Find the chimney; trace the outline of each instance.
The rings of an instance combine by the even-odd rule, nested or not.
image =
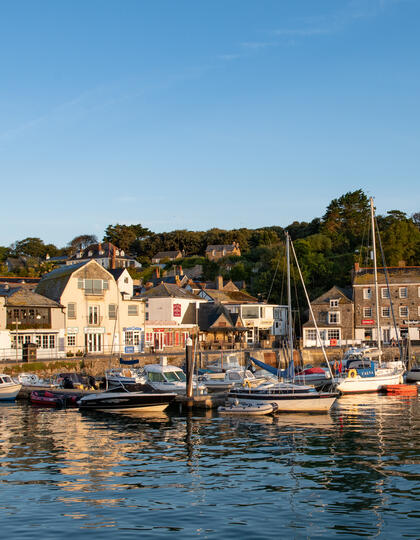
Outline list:
[[[398,267],[405,267],[406,265],[406,261],[402,260],[398,262]]]
[[[359,262],[355,262],[354,265],[354,269],[355,273],[359,272],[360,270],[360,266]]]
[[[154,275],[155,279],[159,279],[160,277],[160,267],[156,267],[154,270]]]
[[[98,252],[101,256],[102,252],[103,254],[102,249],[102,243],[99,243],[98,246]]]
[[[117,247],[113,246],[112,258],[111,265],[111,269],[115,269],[116,267],[116,248]]]
[[[219,290],[223,290],[223,277],[219,275],[219,276],[216,277],[216,289]]]
[[[179,265],[178,268],[178,274],[179,276],[183,276],[183,270],[181,265]]]

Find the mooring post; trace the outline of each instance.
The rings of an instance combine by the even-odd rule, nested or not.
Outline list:
[[[193,343],[191,337],[188,337],[186,341],[186,392],[187,398],[192,398],[193,392],[193,368],[194,370],[193,361]]]

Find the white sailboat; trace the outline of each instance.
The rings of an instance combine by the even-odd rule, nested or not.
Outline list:
[[[379,314],[379,300],[377,270],[376,253],[376,241],[373,199],[370,199],[371,213],[372,241],[374,270],[374,281],[377,336],[378,349],[370,351],[366,351],[363,355],[353,354],[351,350],[344,360],[343,371],[341,376],[335,379],[337,385],[337,389],[344,394],[372,392],[377,392],[387,385],[399,384],[403,382],[403,377],[405,370],[404,364],[401,360],[385,362],[382,361],[381,338]]]
[[[252,388],[235,388],[230,390],[228,394],[228,403],[235,404],[239,406],[259,406],[272,404],[274,412],[300,412],[323,413],[328,412],[333,405],[339,394],[335,391],[329,392],[316,391],[313,387],[278,381],[265,383]],[[293,334],[291,304],[290,269],[290,245],[291,245],[302,283],[304,284],[298,261],[288,234],[286,234],[287,262],[288,290],[289,318],[289,349],[290,353],[289,362],[289,368],[293,363]],[[306,288],[304,287],[306,297],[310,307],[309,299],[307,295]],[[327,363],[329,359],[325,356]]]

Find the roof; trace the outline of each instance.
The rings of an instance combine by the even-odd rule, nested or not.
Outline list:
[[[166,298],[164,297],[181,298],[195,300],[202,300],[201,298],[176,285],[168,283],[160,283],[160,284],[152,288],[141,294],[141,298]]]
[[[12,291],[10,295],[7,297],[6,304],[8,306],[19,306],[42,307],[53,307],[58,308],[62,305],[50,299],[25,288],[19,288],[19,289]]]
[[[171,258],[175,258],[182,255],[180,251],[178,250],[174,250],[176,251],[165,251],[159,252],[151,258],[154,259],[160,259]]]
[[[124,253],[125,252],[110,242],[103,242],[89,245],[85,249],[77,251],[76,253],[68,258],[68,260],[88,259],[103,258],[112,257],[115,249],[115,254],[116,258],[123,259],[131,259],[134,258]]]
[[[216,301],[223,303],[231,303],[235,304],[244,303],[258,303],[257,299],[247,293],[240,291],[229,291],[213,289],[205,289],[201,292],[206,294]]]
[[[224,251],[222,250],[228,251],[232,251],[239,248],[234,244],[230,244],[228,245],[208,245],[206,249],[206,253],[208,251]]]
[[[126,271],[126,268],[117,268],[113,269],[107,269],[110,274],[112,274],[112,275],[116,281],[120,278],[124,271]]]
[[[243,330],[245,327],[235,327],[239,317],[239,314],[233,314],[228,311],[225,306],[219,303],[205,303],[200,305],[198,313],[198,324],[201,331],[208,331],[221,316],[224,316],[230,326],[225,328],[227,330]],[[219,330],[223,330],[222,326]]]
[[[407,284],[420,282],[420,266],[414,266],[410,267],[391,267],[386,269],[390,283],[402,283]],[[354,274],[353,285],[374,284],[374,268],[361,268]],[[380,284],[386,284],[385,268],[377,268],[378,282]]]
[[[313,305],[329,304],[330,300],[340,300],[344,303],[352,303],[352,289],[348,288],[344,289],[337,286],[333,286],[333,287],[310,303]]]

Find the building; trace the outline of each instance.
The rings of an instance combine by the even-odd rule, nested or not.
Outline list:
[[[206,249],[206,256],[208,259],[213,261],[218,260],[224,257],[231,256],[240,256],[241,252],[239,247],[239,243],[233,242],[232,244],[226,245],[208,245]]]
[[[95,260],[58,268],[45,275],[37,286],[36,292],[62,305],[65,313],[65,324],[66,350],[68,354],[106,354],[121,353],[130,354],[143,351],[144,342],[144,304],[140,298],[134,298],[132,292],[132,281],[125,282],[129,273],[125,270],[116,278]]]
[[[176,250],[172,251],[165,251],[159,252],[153,256],[151,260],[152,264],[160,264],[179,259],[183,258],[184,254],[180,251],[179,250]]]
[[[79,250],[73,255],[68,258],[65,263],[67,265],[73,265],[94,260],[106,269],[125,268],[141,268],[141,264],[134,258],[130,256],[110,242],[106,242],[91,245],[82,250]]]
[[[12,360],[17,359],[21,361],[24,344],[32,343],[37,345],[37,358],[57,358],[65,356],[65,318],[63,306],[57,302],[34,292],[30,288],[21,286],[13,287],[7,285],[0,288],[0,358]]]
[[[244,347],[245,342],[245,335],[248,331],[238,313],[232,313],[223,305],[219,303],[204,303],[199,305],[198,318],[198,322],[200,334],[199,340],[203,349],[231,349]]]
[[[189,335],[198,335],[198,313],[199,305],[206,301],[174,284],[166,283],[161,283],[145,292],[140,296],[145,302],[146,334],[145,343],[149,348],[157,351],[161,351],[170,348],[176,349],[185,347],[185,342]]]
[[[402,261],[399,267],[386,268],[387,276],[384,268],[378,268],[379,323],[381,331],[381,341],[386,344],[398,338],[408,338],[413,342],[420,342],[420,267],[406,267]],[[355,309],[355,341],[366,343],[377,342],[377,322],[374,277],[374,268],[362,268],[356,263],[353,278],[353,293]],[[396,329],[393,321],[395,317]]]
[[[354,308],[351,289],[342,289],[334,285],[330,290],[320,296],[311,303],[311,305],[322,342],[324,347],[331,346],[339,346],[354,343]],[[311,313],[309,319],[303,326],[303,347],[319,347],[322,345],[317,337],[315,325]]]

